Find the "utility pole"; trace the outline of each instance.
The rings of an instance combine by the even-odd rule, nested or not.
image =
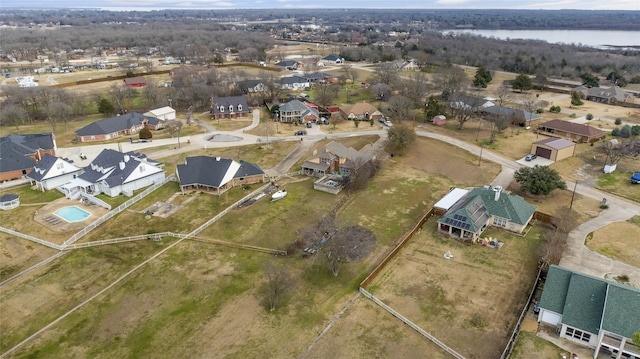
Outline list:
[[[575,195],[578,182],[578,180],[576,180],[575,183],[573,191],[570,205],[570,209],[572,209],[572,207],[574,200]]]
[[[268,126],[265,126],[266,138],[266,147],[268,150],[269,144],[268,130]]]
[[[480,150],[481,148],[480,152],[478,166],[482,165],[481,164],[483,149],[482,145],[481,147],[480,145]]]

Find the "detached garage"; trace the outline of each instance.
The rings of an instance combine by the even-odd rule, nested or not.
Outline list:
[[[573,156],[575,152],[575,148],[576,144],[573,142],[565,139],[557,138],[547,138],[533,143],[531,149],[531,153],[543,158],[546,158],[553,161],[558,161]]]

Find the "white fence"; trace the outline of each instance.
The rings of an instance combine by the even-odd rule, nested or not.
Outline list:
[[[175,175],[170,175],[161,181],[146,189],[142,192],[135,196],[90,224],[86,227],[69,238],[63,245],[63,249],[72,244],[103,223],[121,212],[160,187],[170,181],[175,181],[176,179]]]
[[[367,291],[361,287],[359,289],[361,293],[370,299],[396,317],[425,337],[430,340],[434,343],[457,359],[465,359],[465,357],[460,354],[446,345],[429,333],[390,307]]]
[[[38,238],[25,234],[6,228],[2,227],[0,227],[0,231],[6,233],[19,237],[26,239],[53,249],[62,250],[63,246],[58,245]]]

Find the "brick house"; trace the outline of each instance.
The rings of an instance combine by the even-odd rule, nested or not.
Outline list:
[[[153,123],[157,122],[157,119],[134,112],[96,121],[76,131],[76,138],[79,143],[85,142],[109,140],[117,137],[137,134],[150,121]]]
[[[181,191],[203,191],[220,195],[235,186],[267,182],[269,178],[259,166],[255,164],[243,161],[238,162],[230,159],[225,159],[218,157],[196,156],[194,157],[187,157],[184,164],[176,165],[176,173],[180,185]]]
[[[210,112],[213,119],[237,118],[244,117],[249,117],[250,109],[247,103],[245,96],[232,96],[230,97],[211,97],[211,105]]]
[[[565,138],[572,141],[577,142],[589,143],[597,141],[605,137],[604,131],[588,125],[555,119],[539,124],[537,128],[537,133],[553,137]]]
[[[43,133],[41,134],[11,135],[0,138],[0,181],[8,181],[22,178],[31,172],[36,164],[47,154],[55,156],[57,148],[54,133]]]

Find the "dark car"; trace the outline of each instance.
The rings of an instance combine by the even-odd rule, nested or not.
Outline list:
[[[307,122],[306,125],[307,128],[312,128],[312,123],[311,122]]]
[[[531,161],[536,158],[537,158],[537,155],[535,154],[528,154],[525,158],[526,161]]]
[[[295,136],[302,136],[307,134],[307,131],[305,130],[299,130],[294,133]]]

